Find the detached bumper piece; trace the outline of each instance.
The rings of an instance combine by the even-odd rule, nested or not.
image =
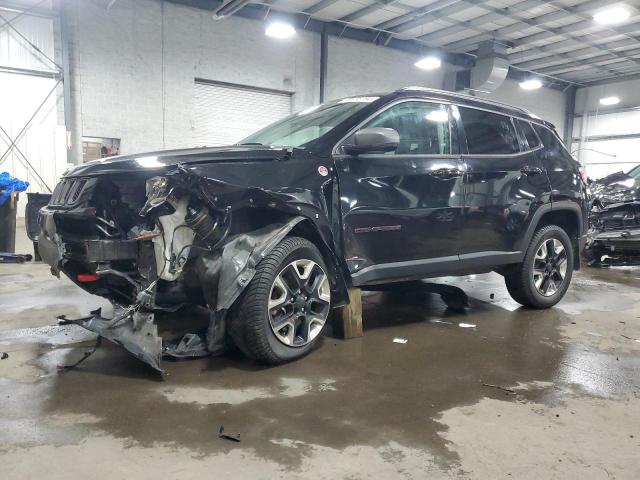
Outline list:
[[[609,204],[600,210],[591,211],[591,228],[588,234],[587,247],[584,254],[589,260],[589,266],[605,266],[640,265],[640,201],[633,199],[629,199],[618,203]]]
[[[587,249],[591,266],[611,266],[640,265],[640,229],[633,230],[611,231],[600,232],[593,234],[589,240]]]
[[[129,308],[114,305],[114,315],[112,319],[106,319],[101,316],[101,309],[90,312],[90,316],[77,319],[63,319],[69,322],[80,326],[123,347],[137,358],[146,363],[159,372],[165,373],[161,367],[162,349],[162,339],[158,335],[157,326],[154,321],[154,314],[150,312],[142,312]]]

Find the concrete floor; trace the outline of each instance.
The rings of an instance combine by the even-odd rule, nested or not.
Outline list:
[[[397,478],[640,479],[640,271],[635,269],[585,270],[578,273],[565,300],[555,309],[535,312],[522,309],[509,298],[500,276],[493,274],[442,280],[463,288],[471,298],[471,309],[465,314],[448,312],[438,296],[430,294],[376,294],[365,297],[365,337],[344,342],[327,336],[309,357],[274,369],[256,365],[238,355],[179,362],[165,362],[169,374],[163,380],[149,368],[109,342],[77,369],[60,373],[55,366],[76,361],[92,344],[92,335],[75,326],[55,326],[56,314],[81,315],[105,302],[84,293],[67,280],[52,278],[43,264],[0,265],[0,350],[10,355],[0,363],[0,479],[39,478],[235,478],[392,479]],[[241,433],[240,444],[217,438],[221,424],[227,432]],[[395,336],[407,339],[407,344],[393,343]]]

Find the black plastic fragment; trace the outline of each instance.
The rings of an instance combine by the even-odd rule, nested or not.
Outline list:
[[[187,333],[177,341],[169,342],[163,345],[163,356],[167,356],[178,359],[189,358],[197,358],[209,356],[210,354],[205,341],[202,336],[196,333]]]
[[[241,441],[239,433],[225,433],[224,428],[224,426],[220,426],[219,432],[218,434],[219,438],[235,442],[239,442]]]

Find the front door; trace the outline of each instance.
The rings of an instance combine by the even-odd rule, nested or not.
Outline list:
[[[348,266],[355,284],[374,283],[378,280],[409,278],[427,274],[458,260],[462,205],[462,163],[459,157],[457,136],[452,128],[450,109],[447,105],[417,100],[407,100],[387,107],[358,128],[386,127],[396,130],[400,138],[399,146],[395,152],[364,154],[356,156],[344,154],[340,148],[335,158],[340,185],[344,246]]]
[[[528,146],[520,120],[501,114],[468,107],[457,107],[466,139],[466,151],[463,157],[466,169],[464,178],[465,194],[463,229],[464,241],[461,245],[461,260],[467,265],[473,262],[480,264],[495,265],[509,262],[520,255],[518,244],[531,213],[542,203],[549,190],[549,182],[538,155],[539,145]]]

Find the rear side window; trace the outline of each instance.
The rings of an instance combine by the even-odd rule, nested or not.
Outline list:
[[[528,144],[528,148],[531,150],[535,149],[541,146],[541,144],[539,139],[530,123],[522,120],[516,119],[516,123],[522,132]]]
[[[448,108],[444,105],[435,103],[419,102],[403,102],[389,108],[370,121],[364,128],[382,127],[396,129],[400,138],[399,146],[396,151],[388,154],[450,154],[451,148],[449,115]]]
[[[550,129],[538,125],[534,125],[534,128],[541,140],[545,148],[544,162],[546,170],[570,170],[575,168],[575,162],[564,146],[556,136]]]
[[[511,118],[503,115],[465,107],[459,107],[460,114],[466,135],[468,150],[469,154],[511,154],[520,152],[518,140]]]

